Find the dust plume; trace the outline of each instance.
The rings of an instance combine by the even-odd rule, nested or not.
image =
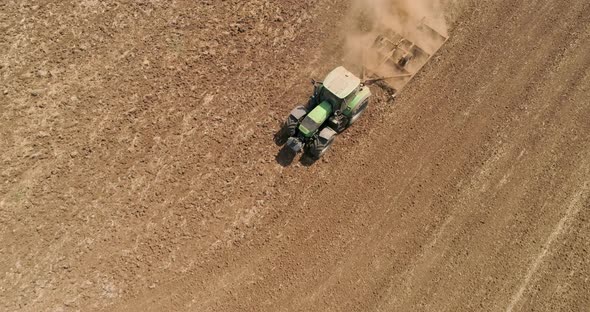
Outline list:
[[[371,46],[378,35],[393,31],[407,38],[409,37],[419,42],[422,47],[426,50],[436,51],[440,45],[436,39],[416,32],[417,27],[422,21],[445,37],[449,34],[444,12],[445,5],[452,0],[352,0],[347,19],[350,23],[345,26],[344,61],[348,66],[356,70],[366,65],[372,60],[367,58],[367,48]]]

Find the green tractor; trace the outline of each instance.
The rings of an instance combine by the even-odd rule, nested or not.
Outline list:
[[[402,35],[390,29],[385,31],[376,38],[372,46],[368,47],[364,53],[362,80],[343,67],[338,67],[328,74],[322,83],[312,81],[314,88],[314,92],[307,106],[299,106],[292,110],[286,121],[276,137],[277,144],[284,145],[290,150],[296,153],[303,151],[314,159],[319,159],[330,147],[336,136],[357,121],[367,108],[371,94],[367,84],[377,84],[394,98],[397,94],[423,67],[449,38],[430,26],[425,19],[415,21],[416,25],[414,30]]]
[[[323,82],[312,81],[314,88],[314,92],[306,106],[298,106],[292,110],[276,138],[279,145],[284,145],[294,153],[304,152],[315,160],[323,156],[333,143],[336,135],[342,132],[357,121],[362,114],[367,109],[371,92],[368,87],[361,83],[361,79],[356,76],[342,66],[336,68],[327,75]]]

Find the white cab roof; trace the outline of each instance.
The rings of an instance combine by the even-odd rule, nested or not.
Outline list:
[[[323,82],[324,87],[325,87],[332,93],[336,96],[341,99],[345,98],[347,96],[357,88],[361,82],[360,78],[357,77],[345,68],[341,66],[336,68],[327,75]]]

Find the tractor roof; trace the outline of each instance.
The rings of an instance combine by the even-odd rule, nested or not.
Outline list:
[[[323,85],[327,89],[337,97],[341,99],[345,98],[347,96],[357,88],[361,82],[361,80],[345,68],[341,66],[336,68],[329,73],[324,80]]]

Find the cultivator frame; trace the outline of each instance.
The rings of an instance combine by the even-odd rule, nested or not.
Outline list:
[[[379,35],[375,40],[371,48],[365,52],[362,78],[366,83],[377,82],[389,89],[392,96],[395,97],[403,88],[423,67],[442,46],[449,38],[427,24],[424,18],[417,25],[414,30],[404,35],[402,35],[390,29]]]

